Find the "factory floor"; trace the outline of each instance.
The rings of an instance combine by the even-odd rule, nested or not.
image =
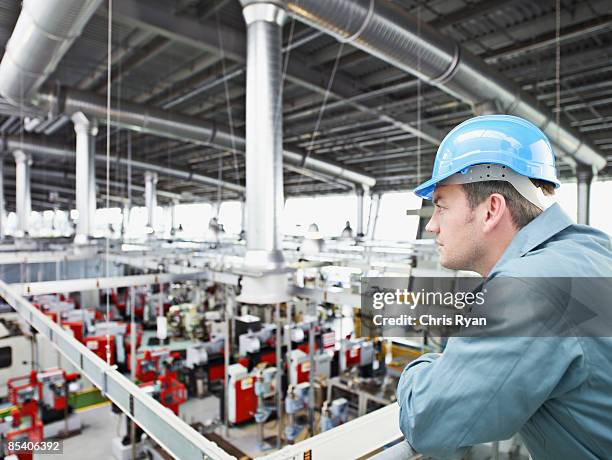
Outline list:
[[[80,460],[84,459],[93,460],[113,460],[111,445],[112,438],[116,437],[119,424],[121,421],[120,417],[112,413],[110,404],[83,411],[79,413],[83,427],[81,434],[73,436],[63,440],[63,452],[61,456],[62,460]],[[44,460],[49,456],[45,455],[34,455],[34,460]]]
[[[125,421],[123,417],[112,412],[109,404],[82,411],[79,413],[83,427],[81,434],[63,440],[63,449],[62,460],[114,460],[111,448],[112,439],[125,434]],[[190,399],[181,407],[180,416],[184,421],[191,424],[197,422],[207,425],[212,421],[219,418],[219,400],[215,395],[200,399]],[[229,437],[223,436],[223,427],[214,430],[248,455],[254,458],[264,453],[258,448],[256,440],[256,424],[248,424],[237,428],[229,428]],[[275,429],[274,422],[270,422],[265,432],[266,436],[273,435]],[[35,455],[33,460],[45,460],[47,456]]]

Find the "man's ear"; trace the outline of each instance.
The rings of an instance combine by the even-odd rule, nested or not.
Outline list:
[[[484,226],[483,231],[486,233],[493,231],[500,223],[504,217],[507,209],[506,201],[504,196],[498,193],[494,193],[489,196],[485,202],[485,207]]]

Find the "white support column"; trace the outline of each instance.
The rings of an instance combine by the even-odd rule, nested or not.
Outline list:
[[[171,206],[170,204],[171,220],[170,236],[175,236],[177,231],[176,226],[176,208],[179,204],[181,202],[177,199],[173,199]]]
[[[72,115],[72,119],[76,135],[76,207],[79,217],[75,234],[75,243],[80,244],[86,243],[93,235],[96,206],[95,146],[95,136],[97,135],[98,129],[96,120],[89,117],[80,111]]]
[[[591,185],[594,175],[592,166],[584,165],[579,165],[576,170],[577,184],[577,224],[589,225],[590,221],[590,199]]]
[[[158,181],[158,177],[157,173],[146,171],[145,174],[145,204],[147,211],[147,225],[148,233],[153,234],[154,232],[154,217],[155,209],[157,205],[156,190],[156,186]]]
[[[32,163],[31,155],[27,154],[21,150],[15,150],[13,154],[16,164],[16,212],[18,220],[18,226],[17,228],[18,236],[26,236],[29,230],[28,225],[31,212],[31,197],[30,170]]]
[[[364,198],[365,192],[363,187],[357,187],[356,194],[357,192],[357,218],[356,233],[356,237],[359,239],[364,237]]]
[[[288,17],[283,2],[275,0],[241,0],[243,14],[247,27],[246,113],[246,165],[247,251],[245,257],[245,267],[264,273],[259,277],[245,277],[239,301],[257,304],[272,304],[289,299],[285,261],[282,251],[282,239],[280,222],[283,209],[283,128],[282,105],[282,27]]]
[[[379,193],[374,193],[371,197],[370,214],[368,223],[367,240],[373,240],[375,236],[376,227],[378,220],[380,208],[381,194]]]

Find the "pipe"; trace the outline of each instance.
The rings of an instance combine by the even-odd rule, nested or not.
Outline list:
[[[519,86],[480,59],[461,47],[454,41],[392,3],[379,0],[286,0],[287,9],[293,17],[319,30],[329,33],[342,42],[348,43],[390,64],[414,75],[459,99],[476,106],[483,103],[492,102],[500,112],[513,114],[527,119],[539,126],[552,142],[558,145],[566,155],[581,163],[595,166],[599,170],[606,166],[606,158],[593,147],[580,139],[580,134],[564,122],[556,123],[553,114],[545,108],[539,107],[535,98],[521,91]]]
[[[594,176],[592,168],[581,165],[577,169],[576,173],[577,183],[577,224],[588,225],[590,224],[590,200],[591,184]]]
[[[6,214],[5,210],[4,187],[4,155],[1,155],[0,158],[0,240],[3,240],[5,236]]]
[[[147,227],[152,234],[154,231],[154,217],[155,209],[157,205],[156,186],[158,181],[158,176],[155,172],[147,171],[145,173],[145,203],[147,211]]]
[[[356,191],[357,193],[357,214],[356,237],[361,239],[364,235],[364,197],[365,193],[364,189],[359,187]]]
[[[169,176],[210,186],[221,187],[241,194],[245,191],[244,187],[238,185],[188,171],[166,167],[161,165],[135,160],[130,160],[120,157],[114,157],[113,160],[117,165],[125,166],[129,166],[137,169],[146,170]],[[74,158],[75,154],[72,150],[61,145],[44,142],[32,136],[25,136],[23,139],[18,136],[8,136],[4,139],[5,143],[5,148],[9,150],[22,149],[35,154],[65,158]],[[97,162],[106,163],[106,155],[99,154],[94,156]]]
[[[12,34],[7,44],[6,51],[0,63],[0,94],[14,105],[28,104],[41,86],[54,71],[60,61],[102,2],[101,0],[24,0],[22,9]]]
[[[367,239],[371,241],[375,239],[376,229],[380,212],[381,199],[382,199],[381,193],[373,193],[371,196],[371,203],[370,214],[368,222],[368,232]]]
[[[32,158],[22,150],[15,150],[13,154],[16,164],[16,212],[18,220],[17,230],[22,237],[28,234],[28,223],[31,212],[30,168],[32,164]]]
[[[76,244],[85,243],[93,234],[96,205],[95,144],[95,137],[98,131],[97,123],[95,119],[91,120],[82,112],[78,112],[72,115],[72,119],[76,136],[76,205],[79,217],[76,229],[75,240]]]
[[[143,104],[113,100],[110,119],[113,126],[199,144],[216,146],[227,149],[235,149],[240,152],[245,152],[246,139],[239,134],[232,137],[229,132],[223,131],[213,124],[196,117],[159,109]],[[37,99],[44,109],[69,114],[80,111],[97,118],[102,122],[106,122],[106,98],[93,93],[71,89],[66,89],[59,92],[42,92]],[[286,149],[283,153],[286,162],[329,175],[333,177],[372,188],[376,182],[374,177],[332,161],[319,159],[300,151]]]
[[[286,11],[277,5],[256,0],[241,0],[247,31],[246,114],[246,192],[247,214],[247,251],[245,257],[245,266],[267,269],[276,269],[284,267],[285,263],[282,251],[282,240],[280,228],[284,202],[283,191],[282,86],[282,27],[286,19]]]

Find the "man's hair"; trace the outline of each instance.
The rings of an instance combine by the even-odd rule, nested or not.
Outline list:
[[[522,196],[509,182],[503,181],[485,181],[463,184],[462,185],[471,209],[475,208],[492,194],[495,193],[501,194],[505,199],[513,222],[517,229],[521,229],[542,213],[542,210]],[[544,195],[549,196],[554,195],[554,185],[548,182],[535,179],[531,179],[532,183],[543,190]]]

